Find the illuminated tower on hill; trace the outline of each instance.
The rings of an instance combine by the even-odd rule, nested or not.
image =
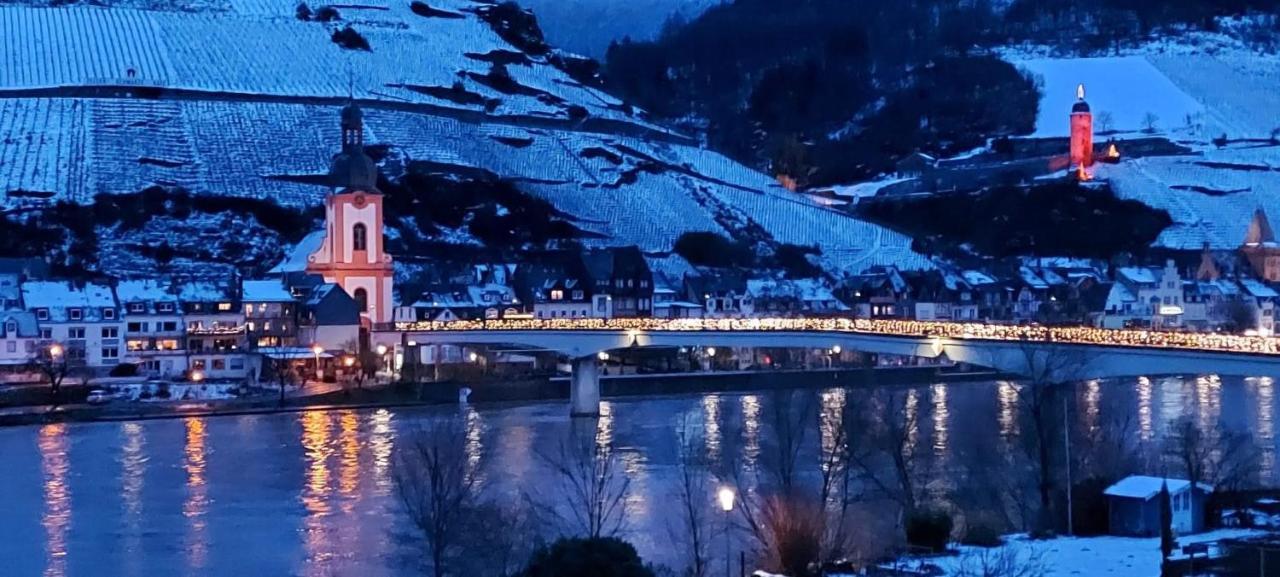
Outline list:
[[[1085,100],[1084,85],[1080,84],[1077,88],[1077,99],[1072,108],[1071,116],[1070,149],[1070,161],[1073,168],[1092,166],[1093,159],[1093,145],[1092,116],[1090,108]]]

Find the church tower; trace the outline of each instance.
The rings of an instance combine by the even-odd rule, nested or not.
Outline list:
[[[1070,163],[1073,168],[1085,168],[1091,166],[1093,162],[1093,145],[1092,116],[1090,108],[1085,100],[1084,85],[1080,84],[1077,88],[1077,99],[1072,108],[1070,119]]]
[[[372,323],[392,322],[392,299],[393,281],[392,258],[383,251],[383,198],[377,187],[377,166],[365,152],[363,145],[363,113],[353,102],[341,110],[342,150],[333,159],[329,174],[330,193],[325,198],[325,237],[319,248],[308,257],[307,272],[322,276],[326,282],[338,284],[361,306],[363,318]]]

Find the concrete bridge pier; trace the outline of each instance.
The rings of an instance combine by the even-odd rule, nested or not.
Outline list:
[[[599,372],[599,361],[596,355],[571,359],[570,398],[571,417],[592,417],[599,416],[600,412],[599,406],[601,398]]]

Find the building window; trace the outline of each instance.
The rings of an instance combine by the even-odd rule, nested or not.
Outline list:
[[[6,341],[6,349],[8,353],[17,353],[17,341]]]
[[[234,357],[230,359],[229,366],[231,370],[244,370],[244,358]]]
[[[550,296],[551,300],[561,300],[564,298],[564,294],[562,290],[557,289],[550,291]]]
[[[105,320],[114,320],[116,317],[116,310],[112,308],[103,308],[102,311],[102,318]]]
[[[72,308],[68,310],[68,315],[70,320],[81,320],[83,317],[83,311],[78,308]]]
[[[166,321],[158,324],[162,325],[161,326],[160,330],[167,332],[172,332],[178,330],[177,323],[176,321]]]
[[[118,338],[118,327],[101,327],[101,338]]]
[[[168,302],[163,302],[157,304],[158,311],[162,313],[172,313],[175,309],[174,303]]]
[[[133,302],[128,304],[128,313],[141,313],[145,312],[145,304],[141,302]]]
[[[363,223],[357,223],[352,227],[353,246],[353,250],[359,251],[363,251],[367,250],[367,229]]]
[[[72,327],[68,329],[68,339],[85,339],[85,327]]]
[[[52,328],[40,328],[40,338],[43,340],[48,340],[52,339]]]
[[[192,370],[199,371],[204,371],[206,368],[206,361],[203,359],[192,359]]]
[[[368,298],[367,291],[363,288],[358,288],[354,290],[353,297],[360,312],[368,312]]]
[[[128,322],[127,325],[127,332],[131,333],[146,332],[148,329],[148,323],[142,322]]]
[[[103,359],[115,359],[119,357],[119,347],[103,347],[101,351],[101,355]]]
[[[49,310],[44,308],[40,308],[35,311],[38,320],[49,320]]]
[[[573,291],[573,299],[576,300],[582,300],[584,297],[584,293],[580,290],[575,290],[577,291]]]
[[[232,304],[228,302],[218,303],[218,310],[224,312],[232,310]],[[249,309],[248,305],[246,305],[246,311],[250,310]],[[197,310],[199,310],[199,306],[197,304]]]
[[[17,332],[17,323],[12,321],[8,321],[5,326],[5,330],[7,335],[11,335]]]

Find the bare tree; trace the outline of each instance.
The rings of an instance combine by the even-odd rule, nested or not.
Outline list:
[[[773,434],[767,449],[761,456],[762,470],[757,472],[754,480],[742,479],[743,467],[731,467],[741,500],[738,509],[747,528],[760,546],[765,566],[797,577],[810,575],[825,562],[838,557],[846,552],[850,538],[847,528],[851,505],[856,499],[855,486],[845,459],[846,452],[845,429],[841,422],[843,411],[838,409],[823,415],[828,435],[820,444],[820,470],[815,483],[812,475],[803,475],[799,467],[801,451],[818,417],[816,400],[811,391],[798,392],[780,392],[770,396],[768,413]]]
[[[1238,488],[1248,483],[1258,470],[1259,451],[1252,437],[1248,433],[1222,430],[1206,432],[1190,417],[1183,417],[1171,424],[1171,433],[1166,441],[1165,455],[1176,463],[1194,487],[1201,483],[1232,488]]]
[[[1018,372],[1026,378],[1017,389],[1024,417],[1030,429],[1022,435],[1023,445],[1030,459],[1036,480],[1036,487],[1039,498],[1039,513],[1038,530],[1050,530],[1054,525],[1053,491],[1055,487],[1055,469],[1057,449],[1062,446],[1063,414],[1060,409],[1066,401],[1065,384],[1078,380],[1085,375],[1091,358],[1083,349],[1062,345],[1026,343],[1019,348],[1020,368]]]
[[[1029,546],[1021,547],[1007,545],[1002,547],[971,549],[961,554],[951,575],[958,577],[1040,577],[1046,574],[1047,568],[1040,551]]]
[[[848,461],[859,473],[858,478],[901,507],[899,526],[902,527],[902,517],[909,517],[916,511],[921,490],[920,460],[916,451],[914,436],[918,428],[918,412],[904,391],[879,392],[865,405],[847,404],[844,425],[849,441],[846,448]]]
[[[688,434],[692,427],[687,420],[677,432],[680,444],[677,459],[677,496],[681,518],[678,529],[672,528],[673,541],[683,543],[686,549],[687,569],[685,574],[690,577],[705,577],[709,576],[710,542],[713,532],[711,517],[707,504],[711,502],[713,489],[706,456],[694,438]]]
[[[279,391],[278,404],[283,405],[285,402],[285,398],[287,387],[295,382],[296,376],[293,370],[292,360],[287,353],[279,355],[279,358],[264,354],[262,355],[264,367],[270,372],[270,378],[276,382]]]
[[[472,461],[477,457],[466,452],[466,430],[458,418],[431,422],[410,436],[398,451],[393,474],[398,496],[410,519],[424,538],[434,576],[443,577],[451,571],[451,565],[466,539],[463,529],[478,509],[479,499],[478,473],[482,468]]]
[[[555,454],[538,453],[551,471],[560,488],[551,501],[529,497],[530,503],[540,512],[559,521],[561,526],[571,534],[591,538],[616,536],[622,529],[626,520],[626,500],[630,490],[630,478],[618,468],[619,459],[607,446],[592,439],[564,441]]]
[[[1147,133],[1153,133],[1156,131],[1159,118],[1155,113],[1148,111],[1143,117],[1141,122],[1143,127],[1143,131]]]
[[[60,345],[54,344],[36,351],[28,363],[31,370],[39,372],[49,384],[54,407],[61,403],[61,389],[66,378],[83,367],[83,361],[77,361],[69,360],[67,353]]]

